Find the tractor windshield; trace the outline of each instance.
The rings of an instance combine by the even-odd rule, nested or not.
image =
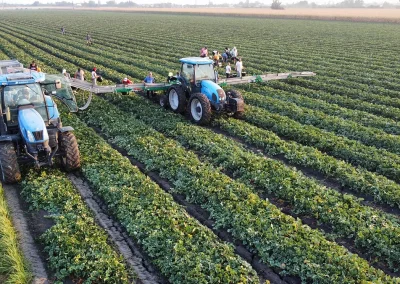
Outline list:
[[[205,80],[213,80],[215,79],[215,75],[214,71],[213,66],[212,64],[205,64],[203,65],[197,65],[196,68],[195,75],[195,79],[196,81]]]
[[[65,76],[61,75],[52,75],[46,74],[46,80],[41,83],[43,87],[49,95],[53,95],[59,99],[68,107],[71,112],[77,112],[78,108],[75,97],[71,88],[70,84],[68,80]]]
[[[35,109],[40,113],[44,121],[48,121],[48,117],[45,104],[44,99],[40,85],[36,83],[31,84],[3,86],[2,99],[3,113],[10,113],[8,121],[8,126],[18,124],[18,106],[23,105],[29,104],[33,104]]]

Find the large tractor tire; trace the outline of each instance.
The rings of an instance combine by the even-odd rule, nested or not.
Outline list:
[[[8,184],[16,183],[21,180],[21,175],[17,159],[17,155],[14,146],[13,142],[0,143],[0,159],[1,177],[1,181]]]
[[[78,147],[78,144],[75,135],[71,132],[62,132],[64,133],[60,133],[59,138],[61,157],[61,163],[63,168],[67,171],[72,171],[79,168],[80,166],[80,155]]]
[[[226,91],[227,96],[231,96],[229,97],[234,98],[241,99],[243,102],[244,100],[242,95],[239,91],[235,90],[231,90],[233,89]],[[234,113],[233,112],[232,116],[239,119],[243,117],[244,115],[244,111],[238,111]]]
[[[204,94],[200,93],[194,93],[190,98],[188,106],[188,111],[190,115],[191,121],[199,125],[206,125],[210,122],[211,118],[211,107],[210,103],[208,99]]]
[[[169,88],[167,93],[169,106],[170,106],[172,110],[176,113],[182,113],[185,111],[186,103],[186,98],[184,93],[181,87],[177,86],[173,86]]]

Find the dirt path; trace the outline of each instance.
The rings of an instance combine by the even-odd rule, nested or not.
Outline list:
[[[18,234],[21,247],[24,256],[30,264],[33,276],[32,284],[44,284],[51,283],[48,279],[48,275],[46,271],[45,266],[41,258],[33,237],[32,236],[29,229],[27,220],[19,200],[18,188],[17,186],[3,185],[6,200],[9,207],[10,213],[12,218],[13,224]]]
[[[68,177],[77,189],[79,193],[86,204],[92,211],[98,224],[105,230],[114,244],[116,249],[124,258],[127,263],[136,273],[139,279],[138,283],[148,284],[157,283],[168,283],[150,263],[146,259],[139,248],[138,248],[119,224],[119,223],[113,220],[106,211],[105,205],[93,194],[88,185],[84,180],[78,177],[73,174],[69,174]]]

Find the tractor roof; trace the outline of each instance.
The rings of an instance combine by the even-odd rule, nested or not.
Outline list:
[[[1,86],[14,85],[18,85],[29,84],[44,81],[45,79],[45,74],[40,72],[32,71],[28,69],[23,68],[22,70],[18,70],[19,72],[12,73],[0,75],[0,84]]]
[[[189,57],[187,58],[182,58],[181,57],[180,62],[189,64],[200,65],[212,64],[213,62],[212,60],[208,58],[196,57]]]

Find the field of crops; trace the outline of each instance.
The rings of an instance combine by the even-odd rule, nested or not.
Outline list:
[[[28,216],[40,211],[42,218],[52,222],[36,239],[50,281],[85,283],[255,283],[267,281],[277,283],[400,283],[400,100],[399,25],[388,24],[290,20],[104,12],[1,11],[0,16],[0,59],[16,58],[26,65],[35,60],[45,73],[60,73],[63,68],[73,74],[79,66],[86,71],[86,79],[90,81],[90,71],[95,65],[105,79],[102,84],[114,84],[126,76],[139,83],[151,70],[159,83],[164,81],[168,73],[177,71],[181,57],[197,56],[200,48],[206,44],[210,50],[236,46],[248,74],[291,71],[315,71],[316,77],[238,86],[247,105],[243,119],[215,115],[211,127],[201,127],[190,123],[185,117],[160,108],[158,104],[137,94],[95,96],[89,108],[77,114],[68,114],[61,104],[63,124],[74,126],[81,154],[82,168],[78,173],[67,174],[56,169],[24,170],[22,182],[17,187]],[[131,245],[129,249],[140,254],[140,261],[129,256],[109,235],[117,228]],[[12,269],[3,269],[0,264],[0,279],[15,284]],[[92,200],[100,204],[102,214],[108,216],[110,225],[105,224],[93,209]],[[95,44],[87,47],[85,37],[89,31]],[[0,253],[5,242],[0,230]],[[59,34],[62,24],[66,27],[66,35]],[[79,91],[78,99],[88,95]],[[88,192],[82,194],[82,183]]]

